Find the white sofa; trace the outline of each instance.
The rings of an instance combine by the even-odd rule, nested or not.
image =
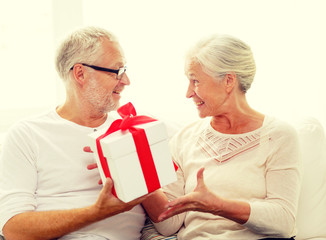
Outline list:
[[[297,226],[298,232],[295,239],[298,240],[326,240],[326,138],[323,126],[321,124],[317,119],[305,117],[301,117],[300,120],[293,120],[289,121],[298,131],[302,151],[303,167],[304,172],[303,174],[301,195],[299,201],[299,205],[297,219]],[[155,229],[148,219],[144,228],[143,228],[141,240],[176,239],[176,235],[165,237],[157,233]]]
[[[299,202],[299,206],[297,220],[298,233],[295,240],[326,240],[326,137],[323,127],[319,121],[313,118],[301,118],[301,121],[293,121],[293,124],[296,128],[298,132],[301,144],[303,160],[303,167],[304,171],[303,178],[301,196]],[[168,237],[164,237],[158,234],[150,221],[147,221],[142,233],[142,240],[176,239],[176,235]],[[1,150],[1,141],[0,143],[0,152]],[[175,132],[175,125],[173,130]]]
[[[305,118],[296,125],[298,131],[301,144],[303,161],[303,170],[304,168],[301,194],[299,202],[297,221],[298,233],[296,239],[299,240],[326,240],[326,140],[324,128],[318,120],[311,118]]]

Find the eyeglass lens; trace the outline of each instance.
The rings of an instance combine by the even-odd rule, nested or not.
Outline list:
[[[121,80],[123,76],[126,71],[126,67],[122,67],[124,68],[120,68],[119,71],[117,75],[117,79],[120,80]]]

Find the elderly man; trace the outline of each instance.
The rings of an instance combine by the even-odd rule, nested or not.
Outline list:
[[[70,35],[62,44],[58,51],[56,62],[57,71],[64,82],[66,89],[66,100],[64,104],[41,115],[17,123],[9,132],[5,141],[0,162],[0,235],[4,235],[6,239],[134,239],[138,239],[145,219],[145,213],[139,204],[146,196],[128,203],[124,203],[111,194],[112,182],[109,178],[104,187],[97,184],[99,176],[97,171],[88,171],[85,167],[94,161],[90,153],[83,151],[83,147],[88,145],[88,134],[99,129],[108,127],[114,119],[109,112],[115,110],[119,105],[120,95],[126,85],[130,84],[126,71],[124,54],[116,38],[110,33],[103,29],[88,27],[77,31]]]

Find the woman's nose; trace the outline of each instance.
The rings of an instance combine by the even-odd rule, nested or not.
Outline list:
[[[190,83],[188,86],[188,88],[186,93],[186,97],[188,98],[192,98],[194,95],[195,94],[193,89]]]

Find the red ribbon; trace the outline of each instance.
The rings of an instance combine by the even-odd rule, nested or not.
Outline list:
[[[158,120],[145,116],[137,116],[136,111],[133,105],[130,102],[120,107],[117,111],[122,118],[114,121],[106,132],[106,133],[97,138],[96,141],[97,149],[102,169],[106,178],[111,176],[107,162],[105,157],[104,157],[100,142],[100,140],[104,138],[110,134],[119,130],[129,130],[133,137],[135,144],[138,156],[143,173],[148,192],[151,192],[161,187],[149,145],[144,129],[135,128],[134,126],[137,125],[152,122]],[[117,196],[113,186],[112,193]]]

